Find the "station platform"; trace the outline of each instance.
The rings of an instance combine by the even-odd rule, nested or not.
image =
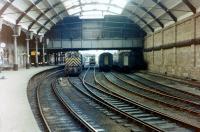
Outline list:
[[[2,71],[0,74],[0,78],[5,75],[5,79],[0,79],[0,132],[39,132],[40,130],[35,119],[28,101],[27,94],[27,88],[28,82],[31,78],[32,76],[41,71],[49,69],[56,67],[57,66],[46,66],[44,67],[39,67],[37,68],[33,67],[30,69],[19,69],[19,71]]]

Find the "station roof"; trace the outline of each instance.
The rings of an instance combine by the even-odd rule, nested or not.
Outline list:
[[[156,31],[176,22],[191,15],[195,14],[200,11],[200,0],[0,0],[0,16],[5,20],[13,24],[22,25],[23,28],[27,30],[33,31],[38,34],[44,34],[65,17],[68,16],[78,16],[82,19],[104,18],[105,15],[118,15],[127,17],[133,21],[142,28],[145,32],[150,33]]]

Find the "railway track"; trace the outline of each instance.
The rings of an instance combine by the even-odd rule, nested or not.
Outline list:
[[[172,76],[168,76],[156,73],[150,72],[140,72],[142,73],[150,75],[157,77],[159,77],[173,81],[183,84],[192,86],[197,88],[200,89],[200,82],[193,80],[189,80],[181,78],[174,77]]]
[[[158,83],[161,85],[167,86],[173,89],[178,90],[187,94],[192,94],[190,95],[199,97],[200,95],[200,84],[199,86],[195,86],[189,83],[187,83],[185,82],[189,80],[182,80],[180,83],[180,79],[178,82],[176,78],[173,78],[165,77],[161,75],[157,75],[157,76],[151,73],[143,72],[138,72],[136,73],[135,74],[153,82]],[[194,82],[193,80],[193,83],[197,83],[199,82]]]
[[[187,102],[195,104],[200,106],[200,97],[198,96],[193,95],[187,92],[181,91],[183,90],[175,89],[174,88],[158,83],[157,83],[143,77],[139,76],[135,74],[130,74],[126,76],[146,86],[156,90],[172,96],[175,97],[176,97],[183,100],[183,101],[187,101]]]
[[[43,80],[42,78],[46,78],[48,76],[53,72],[55,71],[54,68],[53,70],[47,71],[45,71],[36,75],[31,78],[31,80],[29,80],[29,83],[27,89],[27,94],[29,102],[30,105],[35,118],[41,131],[46,131],[47,128],[46,127],[44,123],[38,108],[36,92],[37,88]]]
[[[39,110],[46,127],[46,131],[52,132],[55,131],[75,131],[84,132],[89,131],[94,132],[101,131],[100,129],[96,129],[87,122],[83,117],[83,115],[75,105],[74,107],[73,103],[69,101],[71,100],[63,99],[59,90],[56,88],[55,83],[56,76],[55,74],[45,78],[37,89],[37,99]]]
[[[98,124],[88,117],[85,113],[80,110],[78,106],[71,101],[61,90],[58,85],[57,82],[53,82],[52,85],[54,91],[56,95],[64,106],[68,109],[68,110],[73,116],[74,117],[84,126],[85,126],[86,130],[88,130],[92,132],[104,132],[104,128],[103,130]]]
[[[162,113],[157,113],[135,102],[125,99],[122,97],[115,94],[106,92],[99,89],[94,86],[90,85],[89,84],[85,82],[85,76],[86,76],[88,71],[87,71],[84,76],[83,79],[83,83],[86,89],[85,91],[87,91],[91,94],[96,98],[107,105],[107,107],[109,107],[119,112],[119,113],[134,121],[141,125],[141,124],[151,131],[178,131],[182,132],[193,131],[199,131],[199,128],[194,127],[179,121],[177,121],[173,119],[161,114]],[[189,128],[187,128],[183,126],[187,126]]]
[[[199,105],[195,103],[189,102],[180,98],[172,96],[162,92],[153,90],[146,86],[141,86],[143,85],[133,83],[131,79],[128,77],[124,75],[113,73],[106,73],[108,74],[104,74],[108,81],[109,81],[115,85],[119,87],[135,94],[142,97],[158,102],[160,102],[171,107],[173,107],[177,109],[183,110],[190,113],[197,115],[200,115],[200,105]]]
[[[112,120],[114,120],[118,125],[123,126],[129,130],[129,131],[140,132],[144,131],[145,130],[140,130],[140,128],[136,125],[132,123],[127,119],[114,110],[109,106],[105,103],[100,100],[92,95],[85,87],[83,84],[83,83],[80,78],[76,77],[72,77],[74,78],[69,78],[69,82],[81,93],[86,97],[85,101],[90,104],[90,105],[96,109],[97,109],[103,113]],[[109,128],[105,130],[108,131],[106,130],[111,129]],[[120,131],[120,132],[122,131],[118,130],[116,131]],[[119,129],[121,129],[120,127]],[[112,129],[111,130],[112,132]]]

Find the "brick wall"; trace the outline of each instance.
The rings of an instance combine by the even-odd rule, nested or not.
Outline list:
[[[150,65],[148,66],[149,70],[154,72],[161,73],[168,73],[166,74],[182,77],[187,77],[195,79],[200,80],[200,45],[198,45],[192,44],[191,46],[179,47],[175,47],[167,49],[156,50],[150,51],[146,51],[144,54],[145,59],[148,63]],[[174,24],[159,31],[145,37],[145,49],[151,48],[153,47],[157,47],[161,45],[166,45],[178,42],[194,39],[196,38],[200,38],[200,15],[196,15],[191,17],[180,22]]]

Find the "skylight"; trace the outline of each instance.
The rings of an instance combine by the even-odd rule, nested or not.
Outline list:
[[[79,1],[80,0],[66,0],[68,1],[64,1],[64,5],[66,9],[68,9],[74,6],[76,6],[80,4]]]
[[[128,1],[129,0],[62,0],[63,3],[67,10],[68,14],[74,16],[78,16],[83,19],[89,19],[104,18],[105,15],[121,15]]]

